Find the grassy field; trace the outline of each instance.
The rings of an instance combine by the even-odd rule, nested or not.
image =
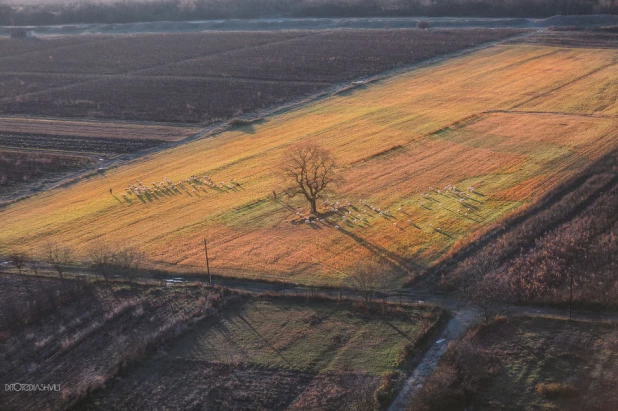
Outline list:
[[[312,409],[335,410],[352,408],[360,388],[372,397],[383,374],[400,369],[406,357],[404,346],[412,346],[433,327],[440,317],[440,310],[426,307],[404,307],[388,313],[369,314],[356,310],[348,303],[283,299],[267,299],[243,298],[226,307],[219,318],[207,319],[168,346],[164,353],[141,365],[127,379],[94,396],[88,409],[150,408],[155,402],[158,406],[187,408],[188,404],[201,404],[220,409]],[[223,408],[215,407],[221,399],[227,403]]]
[[[486,233],[429,269],[421,279],[429,287],[436,286],[445,291],[457,291],[469,296],[471,287],[483,290],[481,297],[487,300],[511,301],[522,300],[548,304],[568,304],[571,299],[576,306],[615,307],[618,302],[618,280],[615,275],[618,250],[618,177],[618,150],[614,149],[574,178],[557,188],[533,206],[511,216]],[[571,293],[571,279],[574,287]]]
[[[410,410],[433,409],[463,410],[468,409],[543,410],[615,410],[618,405],[618,397],[613,387],[618,376],[618,362],[615,353],[618,331],[615,325],[607,324],[537,318],[518,318],[514,319],[502,319],[476,330],[460,342],[451,347]],[[472,386],[469,376],[476,375],[481,378]]]
[[[374,317],[351,311],[348,304],[338,305],[334,303],[267,300],[254,300],[235,308],[226,310],[221,320],[213,324],[206,324],[180,340],[168,354],[175,356],[224,362],[242,362],[271,367],[289,368],[312,373],[324,371],[351,371],[378,376],[398,366],[405,345],[418,339],[428,328],[423,329],[424,323],[436,321],[436,311],[425,309],[411,310],[386,318],[378,315]]]
[[[581,86],[575,94],[580,102],[577,113],[564,113],[558,103],[544,107],[544,113],[523,109],[588,80],[597,73],[615,78],[618,50],[519,45],[497,46],[350,91],[244,127],[153,155],[76,185],[47,192],[3,209],[0,213],[4,223],[0,238],[0,253],[17,244],[35,248],[52,239],[83,250],[91,240],[102,238],[139,244],[156,264],[174,270],[199,270],[202,264],[201,238],[209,238],[213,269],[221,273],[314,283],[338,284],[345,275],[322,267],[333,266],[344,270],[362,259],[380,254],[403,274],[426,267],[443,256],[458,241],[521,206],[532,203],[560,181],[572,175],[618,144],[618,124],[605,105],[598,103],[600,88]],[[332,150],[339,159],[346,182],[329,201],[340,202],[337,212],[321,204],[325,221],[308,225],[295,213],[299,207],[306,214],[308,206],[297,200],[288,203],[272,199],[272,190],[282,187],[276,168],[287,146],[310,139]],[[154,181],[160,188],[167,177],[175,183],[196,176],[209,175],[219,186],[216,190],[193,180],[176,191],[152,188],[138,196],[124,191],[138,180],[151,188]]]

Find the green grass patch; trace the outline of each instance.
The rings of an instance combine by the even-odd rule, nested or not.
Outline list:
[[[313,373],[324,371],[345,372],[359,372],[377,376],[399,367],[406,344],[415,344],[427,329],[437,321],[440,313],[439,309],[424,307],[407,307],[394,313],[378,314],[368,314],[357,311],[348,303],[343,303],[316,301],[302,302],[283,299],[249,299],[228,308],[219,320],[202,324],[176,344],[170,354],[175,356],[216,361],[286,368]]]

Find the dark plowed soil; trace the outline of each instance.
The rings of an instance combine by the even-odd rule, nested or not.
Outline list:
[[[19,148],[44,149],[66,151],[91,152],[98,153],[127,153],[153,147],[161,143],[160,140],[137,139],[125,138],[94,138],[75,136],[21,133],[19,132],[0,132],[0,146]]]

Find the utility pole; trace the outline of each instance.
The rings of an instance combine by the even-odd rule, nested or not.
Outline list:
[[[209,280],[209,285],[212,286],[212,280],[209,268],[209,262],[207,246],[207,242],[205,238],[204,239],[204,247],[205,253],[206,267]]]
[[[570,276],[570,288],[569,307],[569,318],[571,321],[572,317],[572,310],[573,294],[574,278],[573,268],[569,268]]]

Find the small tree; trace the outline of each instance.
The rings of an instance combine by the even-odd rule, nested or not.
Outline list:
[[[144,259],[144,255],[138,248],[128,245],[120,245],[115,252],[115,265],[123,275],[127,277],[132,288],[134,288],[134,280],[139,273],[139,270]]]
[[[18,272],[21,276],[22,270],[27,263],[29,259],[27,254],[22,252],[14,252],[9,255],[9,259],[12,264],[18,269]]]
[[[28,262],[28,266],[36,278],[40,286],[41,284],[41,279],[39,275],[39,272],[41,263],[37,260],[35,255],[35,257],[29,259]]]
[[[284,191],[290,198],[300,194],[309,202],[312,214],[317,214],[317,201],[328,187],[333,185],[337,182],[336,173],[336,163],[331,153],[322,147],[314,143],[303,143],[292,147],[285,153],[281,167],[281,171],[285,180],[290,186]]]
[[[419,29],[423,29],[425,30],[430,28],[430,25],[429,21],[425,20],[419,20],[417,23],[417,28]]]
[[[61,246],[55,243],[49,243],[46,248],[46,255],[47,261],[58,273],[60,279],[64,282],[64,274],[69,266],[73,263],[73,250],[70,248]]]
[[[368,309],[371,304],[376,292],[384,287],[386,280],[386,272],[374,261],[369,262],[371,263],[364,264],[355,269],[353,273],[350,277],[350,280],[353,288],[360,293]]]
[[[468,270],[465,287],[465,292],[470,301],[481,308],[485,319],[485,323],[488,323],[491,313],[492,306],[498,301],[503,298],[508,291],[508,287],[505,281],[494,273],[500,265],[496,257],[490,256],[482,255],[475,261],[475,265]]]
[[[91,244],[88,250],[88,258],[91,264],[93,271],[104,279],[106,283],[109,283],[109,275],[111,271],[116,263],[116,256],[109,243],[104,241],[98,241],[92,244]]]

